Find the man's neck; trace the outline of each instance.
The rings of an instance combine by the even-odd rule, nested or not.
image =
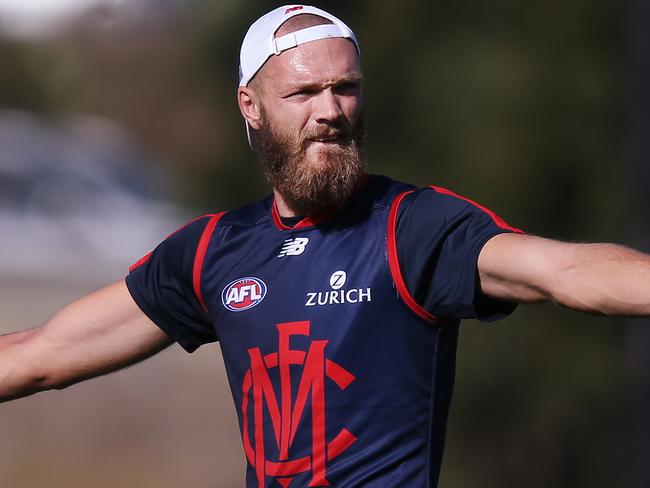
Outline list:
[[[277,190],[274,190],[275,202],[279,215],[284,218],[293,217],[297,216],[296,212],[292,209],[291,209],[282,196]]]

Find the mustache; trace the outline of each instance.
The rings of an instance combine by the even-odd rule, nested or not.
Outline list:
[[[313,141],[318,140],[337,140],[344,143],[348,142],[352,137],[352,131],[350,127],[345,127],[342,125],[328,125],[324,126],[316,126],[304,132],[302,139],[302,145],[304,146]]]

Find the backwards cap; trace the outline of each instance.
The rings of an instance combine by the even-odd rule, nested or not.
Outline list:
[[[247,86],[252,78],[272,55],[278,55],[284,51],[305,43],[321,39],[332,38],[347,38],[353,42],[358,52],[361,52],[357,40],[351,29],[344,23],[334,16],[318,8],[305,5],[287,5],[278,8],[266,14],[253,23],[248,30],[242,43],[240,55],[239,86]],[[293,17],[302,14],[313,14],[329,20],[334,23],[308,27],[274,39],[275,33],[284,22]]]

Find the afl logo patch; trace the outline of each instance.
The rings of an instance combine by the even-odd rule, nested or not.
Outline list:
[[[222,293],[222,302],[225,308],[234,312],[241,312],[252,308],[259,304],[265,297],[267,290],[267,286],[261,279],[253,277],[244,277],[233,281],[226,286]]]

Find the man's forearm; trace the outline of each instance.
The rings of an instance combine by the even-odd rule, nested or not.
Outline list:
[[[573,244],[570,249],[567,264],[557,278],[557,283],[550,287],[552,298],[561,305],[574,309],[606,315],[641,316],[650,316],[650,255],[622,246],[613,244]]]
[[[115,371],[141,361],[171,345],[171,339],[143,313],[133,300],[123,280],[115,283],[79,299],[63,308],[43,326],[22,332],[0,336],[0,401],[6,401],[50,389],[60,389],[78,382]]]
[[[36,369],[26,356],[26,343],[38,333],[38,329],[29,329],[29,330],[6,334],[0,336],[0,402],[8,401],[26,396],[52,387],[46,383],[46,378],[37,374]]]
[[[489,296],[505,300],[528,303],[551,301],[565,307],[585,312],[605,315],[650,316],[650,255],[622,246],[613,244],[583,244],[567,243],[528,235],[514,234],[501,234],[488,241],[479,258],[479,269],[482,291]]]

